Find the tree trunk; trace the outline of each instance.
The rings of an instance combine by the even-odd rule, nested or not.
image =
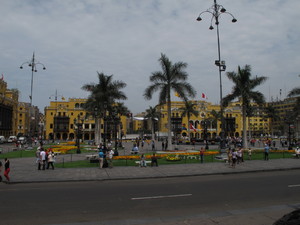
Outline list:
[[[152,140],[156,139],[155,138],[154,131],[154,122],[152,118],[151,121],[151,128],[152,136]]]
[[[168,114],[167,112],[168,116],[168,148],[171,150],[173,150],[172,142],[171,129],[171,100],[170,93],[168,93],[167,100]]]
[[[243,145],[244,149],[248,149],[247,135],[246,128],[246,106],[243,105],[242,108],[243,124]]]

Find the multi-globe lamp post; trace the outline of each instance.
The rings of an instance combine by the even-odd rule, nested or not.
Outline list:
[[[31,67],[31,86],[30,99],[30,114],[29,129],[28,129],[30,137],[32,135],[31,130],[31,124],[32,112],[32,108],[33,90],[33,74],[38,71],[37,69],[38,65],[42,66],[43,70],[46,70],[46,68],[44,64],[40,62],[36,62],[35,58],[35,54],[33,51],[33,55],[31,60],[23,63],[20,67],[20,69],[23,69],[23,65],[27,65],[26,64],[30,67]]]
[[[198,17],[197,16],[197,21],[201,21],[202,20],[201,16],[202,14],[207,13],[211,14],[211,21],[209,29],[212,30],[214,29],[213,25],[213,21],[215,21],[216,28],[217,32],[217,40],[218,54],[218,58],[219,59],[215,60],[215,65],[218,66],[219,70],[220,90],[220,107],[221,121],[220,146],[220,150],[224,149],[225,147],[225,138],[224,127],[225,127],[223,111],[224,111],[223,106],[222,97],[223,99],[222,92],[222,72],[226,70],[226,65],[224,60],[221,60],[220,40],[219,29],[219,19],[220,15],[224,14],[228,14],[232,17],[232,21],[233,23],[237,22],[237,20],[231,13],[227,12],[225,8],[221,5],[217,4],[216,0],[214,0],[214,4],[208,9],[200,13]]]
[[[75,117],[74,120],[74,124],[76,127],[76,144],[77,148],[76,153],[79,154],[81,153],[80,146],[80,140],[82,133],[83,126],[84,120],[82,117],[81,119],[79,114],[76,119]]]

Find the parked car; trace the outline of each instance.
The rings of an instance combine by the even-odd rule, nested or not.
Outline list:
[[[10,136],[7,141],[9,143],[15,142],[17,139],[17,137],[15,136]]]
[[[28,143],[27,142],[27,138],[23,136],[22,136],[18,138],[18,141],[22,144]]]
[[[1,144],[7,142],[7,141],[4,136],[0,136],[0,142]]]

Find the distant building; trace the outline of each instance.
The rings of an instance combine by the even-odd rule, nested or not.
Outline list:
[[[89,114],[84,108],[84,104],[86,103],[87,99],[83,98],[69,98],[68,100],[56,101],[51,101],[49,106],[45,107],[45,121],[43,125],[45,134],[45,139],[56,140],[74,140],[78,136],[82,140],[95,140],[95,127],[96,129],[95,119],[94,115]],[[105,120],[98,114],[101,126],[100,130],[102,141],[103,142],[104,138],[107,140],[115,140],[117,134],[118,140],[121,136],[126,135],[126,116],[121,116],[119,122],[117,118],[112,118],[107,115]]]
[[[0,80],[0,134],[1,136],[5,136],[7,138],[12,135],[16,135],[17,131],[17,115],[18,101],[19,93],[18,95],[18,90],[14,89],[9,89],[7,88],[7,84],[3,79],[3,74]]]

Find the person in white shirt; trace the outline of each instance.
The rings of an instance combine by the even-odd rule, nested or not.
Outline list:
[[[112,168],[113,166],[113,158],[114,152],[111,148],[107,153],[108,159],[109,168]]]
[[[42,169],[45,170],[46,156],[46,152],[45,154],[44,148],[41,148],[40,157],[40,161],[38,169],[39,171],[41,169],[41,165],[42,165]]]

